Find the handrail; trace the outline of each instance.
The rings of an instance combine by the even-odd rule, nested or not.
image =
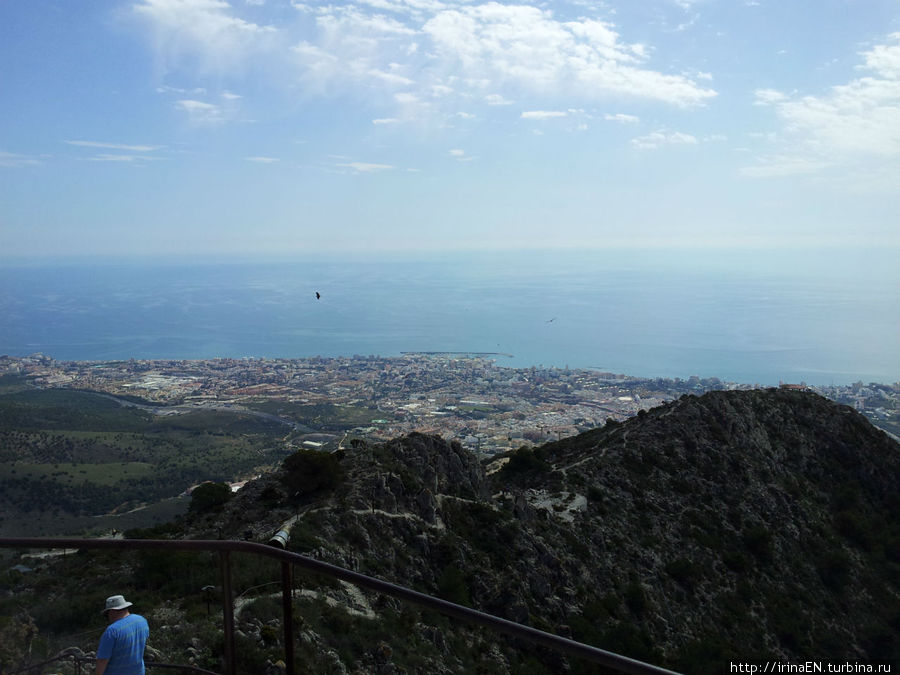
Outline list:
[[[81,664],[95,664],[96,658],[92,656],[88,656],[71,654],[59,654],[54,657],[41,662],[31,664],[23,668],[12,671],[8,671],[2,675],[19,675],[32,672],[50,664],[70,660],[74,663],[76,674],[81,674]],[[198,673],[202,675],[218,675],[217,673],[194,666],[190,665],[172,664],[148,661],[144,663],[146,669],[172,669],[190,673]]]
[[[236,552],[254,554],[276,559],[307,571],[342,580],[355,585],[389,595],[458,619],[486,627],[629,674],[678,675],[673,671],[517,623],[334,565],[275,547],[254,542],[227,540],[88,539],[68,538],[0,538],[0,548],[53,548],[149,550],[186,550],[219,552],[222,560],[226,643],[226,666],[230,673],[234,673],[233,626],[233,607],[231,598],[229,553]],[[286,636],[285,647],[292,640],[292,636]]]

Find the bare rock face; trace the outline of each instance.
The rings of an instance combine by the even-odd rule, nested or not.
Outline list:
[[[688,672],[726,672],[729,662],[761,660],[887,662],[900,656],[900,446],[854,411],[803,391],[759,390],[688,396],[634,418],[538,448],[514,453],[502,470],[488,476],[474,456],[438,437],[414,434],[382,444],[357,443],[337,456],[341,479],[307,495],[301,505],[291,501],[278,476],[268,477],[227,504],[216,523],[227,532],[266,532],[293,515],[291,545],[296,551],[620,653]],[[343,663],[356,672],[399,672],[417,652],[437,672],[469,672],[480,659],[488,659],[494,672],[515,672],[533,661],[553,673],[577,667],[563,659],[497,638],[451,626],[439,631],[410,620],[403,637],[370,645],[366,665]],[[349,612],[362,601],[341,588],[329,590],[331,601]],[[379,622],[396,609],[394,602],[364,594]],[[318,627],[319,651],[341,661],[333,647],[340,639]]]

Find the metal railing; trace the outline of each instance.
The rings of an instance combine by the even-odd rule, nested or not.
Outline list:
[[[634,674],[677,675],[672,671],[511,621],[425,594],[420,592],[273,546],[244,541],[222,540],[80,539],[76,538],[0,538],[0,548],[94,549],[107,550],[158,550],[218,552],[222,579],[222,603],[224,631],[224,656],[226,675],[236,675],[234,616],[231,564],[231,553],[246,553],[277,559],[282,563],[282,600],[285,659],[288,675],[294,673],[294,653],[292,605],[292,567],[297,566],[306,571],[337,579],[403,600],[448,616],[504,633],[544,647],[602,665],[620,672]]]
[[[75,675],[86,675],[94,672],[96,657],[87,655],[61,654],[52,658],[36,663],[30,664],[20,669],[3,673],[3,675],[31,675],[36,672],[40,673],[42,668],[51,664],[71,662]],[[197,673],[201,675],[219,675],[215,672],[188,665],[173,664],[145,661],[146,670],[157,669],[165,669],[176,670],[180,673]]]

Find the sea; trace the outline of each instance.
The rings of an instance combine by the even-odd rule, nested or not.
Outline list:
[[[586,251],[505,251],[296,255],[251,259],[194,256],[0,260],[0,353],[19,357],[39,352],[59,360],[77,360],[336,357],[359,355],[398,356],[405,352],[487,353],[499,366],[583,368],[642,377],[716,377],[729,382],[769,385],[785,382],[818,385],[900,381],[900,274],[896,249],[611,249]]]

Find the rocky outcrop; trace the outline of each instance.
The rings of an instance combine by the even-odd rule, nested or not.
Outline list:
[[[188,537],[252,538],[263,541],[290,518],[292,550],[619,653],[691,673],[728,672],[730,662],[890,662],[900,656],[900,446],[852,410],[807,392],[763,390],[690,395],[632,418],[533,450],[521,449],[488,470],[459,445],[418,433],[381,444],[356,443],[321,463],[285,462],[327,476],[286,477],[287,469],[249,484],[218,512],[192,515],[180,525]],[[581,663],[420,612],[400,602],[327,580],[297,578],[297,650],[311,672],[391,673],[396,672],[586,672]],[[262,591],[245,593],[239,616],[243,656],[260,651],[259,668],[280,658],[277,603],[261,580]],[[212,653],[205,642],[193,650]]]
[[[487,475],[472,455],[439,438],[416,434],[379,445],[357,444],[340,458],[345,482],[310,505],[297,525],[295,547],[307,554],[639,658],[700,672],[740,658],[885,660],[896,654],[900,613],[898,598],[900,451],[897,444],[850,409],[805,392],[768,390],[688,396],[627,421],[514,455],[502,469]]]

